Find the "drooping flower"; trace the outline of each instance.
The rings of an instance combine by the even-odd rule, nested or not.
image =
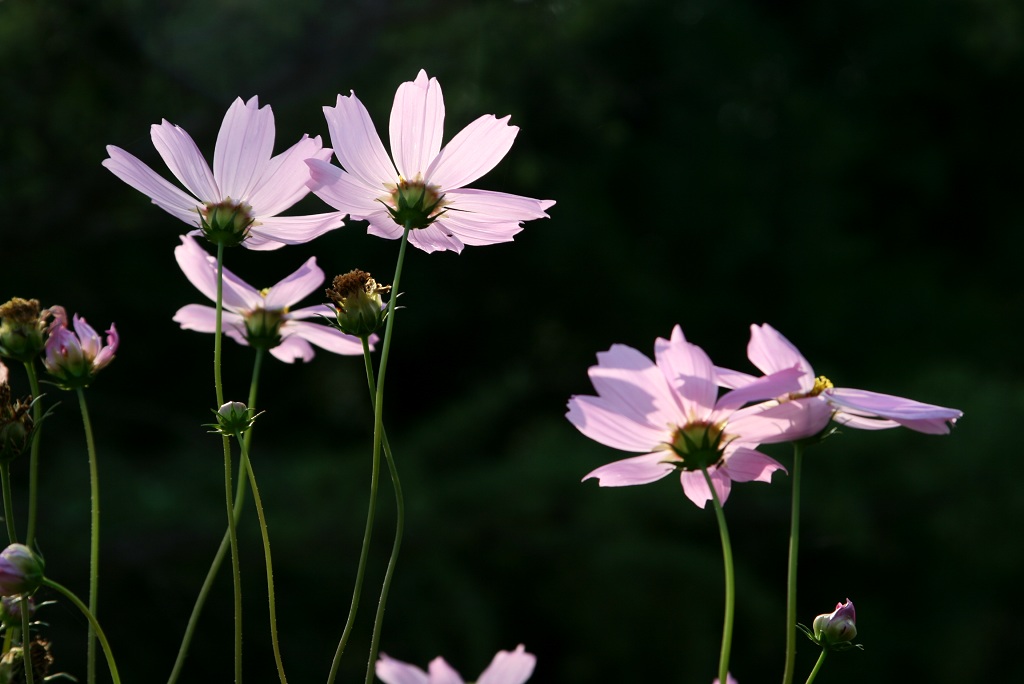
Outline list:
[[[685,495],[702,508],[712,496],[702,471],[706,468],[720,503],[725,503],[733,482],[770,481],[772,473],[783,466],[755,448],[760,444],[787,441],[809,436],[800,431],[805,411],[817,409],[794,403],[783,404],[768,410],[746,404],[773,398],[798,389],[801,370],[793,368],[782,369],[758,379],[741,388],[718,396],[719,383],[714,366],[701,348],[686,341],[679,326],[674,327],[670,340],[658,339],[655,344],[655,362],[633,348],[617,344],[598,356],[598,365],[590,368],[589,375],[599,396],[574,396],[569,402],[568,419],[585,435],[607,446],[644,455],[613,462],[591,472],[584,479],[597,477],[601,486],[625,486],[651,483],[678,469]]]
[[[417,667],[382,654],[374,667],[377,677],[386,684],[466,684],[461,676],[441,657],[435,658],[428,666],[429,673]],[[524,647],[521,643],[514,651],[499,651],[490,664],[476,681],[476,684],[521,684],[529,679],[533,672],[536,660],[534,655],[526,652]]]
[[[150,127],[154,145],[171,172],[189,192],[184,192],[167,181],[134,156],[115,146],[107,146],[108,157],[102,164],[123,181],[151,198],[153,203],[186,223],[202,230],[213,242],[228,245],[240,243],[251,249],[270,250],[289,244],[304,243],[343,225],[343,213],[336,212],[302,216],[277,216],[307,195],[309,172],[304,162],[310,158],[330,160],[331,149],[323,148],[320,137],[309,138],[306,134],[294,145],[279,155],[271,157],[275,135],[274,118],[270,106],[259,107],[257,96],[245,102],[236,98],[226,113],[215,146],[212,171],[192,138],[181,128],[165,120]]]
[[[223,270],[223,301],[222,328],[224,333],[240,344],[266,349],[277,358],[289,364],[297,360],[308,361],[315,355],[311,343],[329,351],[344,355],[362,355],[362,346],[360,340],[327,326],[302,320],[324,316],[331,317],[335,312],[325,304],[292,310],[292,306],[319,288],[326,277],[313,256],[296,271],[272,287],[260,291],[243,281],[228,270]],[[191,236],[181,236],[182,244],[174,250],[179,265],[191,283],[211,300],[216,301],[217,281],[216,259],[205,252]],[[173,318],[183,329],[215,333],[216,310],[209,306],[192,304],[180,308]]]
[[[823,417],[817,412],[807,412],[807,418],[817,421],[818,427],[813,433],[819,432],[827,426],[829,417],[837,423],[855,428],[874,430],[903,426],[919,432],[933,434],[948,434],[951,426],[963,415],[959,410],[924,403],[891,395],[850,388],[837,388],[824,376],[816,377],[812,367],[791,342],[769,324],[751,325],[751,337],[748,346],[748,358],[762,373],[770,373],[782,368],[797,367],[801,369],[799,390],[779,399],[785,402],[810,403],[823,403],[829,406],[830,412]],[[719,368],[718,373],[725,387],[740,387],[752,380],[752,376]]]
[[[43,363],[48,373],[55,378],[63,389],[79,389],[87,387],[95,378],[98,372],[107,366],[114,358],[119,345],[119,336],[113,323],[107,333],[106,345],[98,333],[81,317],[76,314],[73,318],[74,331],[68,328],[66,311],[63,307],[55,306],[48,310],[53,316],[45,345]]]
[[[308,161],[312,178],[310,186],[321,199],[355,219],[369,221],[368,233],[393,240],[401,237],[406,223],[410,225],[409,243],[427,252],[446,250],[460,252],[465,245],[485,245],[511,241],[522,228],[523,221],[547,217],[546,211],[555,201],[537,199],[465,187],[493,169],[511,147],[519,127],[508,125],[508,117],[482,116],[463,129],[441,149],[444,107],[440,84],[421,70],[414,81],[401,84],[396,93],[390,121],[391,158],[386,152],[367,111],[355,95],[338,96],[336,106],[324,108],[334,150],[343,170],[317,158]]]

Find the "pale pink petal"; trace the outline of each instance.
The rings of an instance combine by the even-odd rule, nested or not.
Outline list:
[[[522,684],[528,680],[532,674],[536,663],[536,657],[532,654],[526,652],[524,647],[521,643],[514,652],[502,651],[498,652],[488,667],[477,680],[477,684]]]
[[[751,325],[751,337],[748,346],[748,358],[762,373],[767,374],[794,367],[799,367],[803,375],[799,392],[807,392],[813,389],[815,378],[813,368],[792,343],[770,325],[766,323],[760,326]]]
[[[445,110],[440,86],[435,78],[429,78],[424,70],[420,70],[415,81],[402,83],[397,90],[390,118],[390,133],[392,154],[399,173],[408,180],[417,180],[440,151]]]
[[[215,308],[203,305],[191,304],[180,308],[172,319],[185,330],[193,330],[198,332],[215,333]],[[237,314],[224,311],[222,315],[222,329],[224,333],[239,343],[244,345],[248,344],[245,338],[245,325],[243,317]]]
[[[292,363],[298,360],[305,362],[312,360],[315,356],[315,352],[309,342],[299,335],[292,335],[282,338],[281,343],[270,349],[270,353],[278,359],[287,363]]]
[[[336,317],[335,310],[330,306],[326,304],[321,304],[312,306],[295,309],[290,309],[286,317],[289,320],[295,320],[327,317],[326,318],[333,321]]]
[[[727,680],[726,684],[738,684],[737,680],[729,672],[727,675]],[[716,677],[711,684],[720,684],[720,679]]]
[[[430,684],[464,684],[463,680],[457,671],[455,671],[442,657],[437,657],[429,663]]]
[[[81,348],[84,356],[89,359],[94,359],[102,347],[102,341],[100,337],[93,328],[89,325],[85,319],[76,314],[73,317],[73,326],[80,343]]]
[[[299,337],[328,351],[343,355],[361,355],[363,351],[361,342],[359,338],[345,334],[336,329],[323,324],[302,321],[290,320],[284,323],[281,328],[281,335],[290,339],[294,337]]]
[[[484,115],[471,123],[454,137],[439,153],[426,171],[425,178],[429,183],[438,185],[444,190],[460,188],[478,179],[496,166],[511,148],[519,128],[508,124],[509,116],[499,119],[492,115]]]
[[[584,477],[583,480],[598,478],[600,486],[613,487],[647,484],[663,478],[675,469],[671,462],[680,460],[672,452],[665,450],[616,461],[597,468]]]
[[[706,420],[714,407],[718,391],[714,376],[714,367],[706,353],[699,347],[686,341],[680,326],[676,325],[672,332],[670,341],[659,337],[655,343],[655,355],[658,366],[666,381],[674,390],[679,399],[679,405],[688,422]]]
[[[344,225],[343,218],[343,211],[312,215],[264,217],[250,228],[250,237],[241,244],[252,249],[261,249],[266,240],[278,241],[279,246],[287,244],[302,244]],[[249,245],[253,237],[260,238],[256,244]]]
[[[545,210],[554,203],[550,201],[543,201],[523,196],[477,189],[458,189],[445,192],[444,198],[449,204],[449,213],[470,212],[492,220],[523,221],[549,217]]]
[[[849,388],[836,388],[827,390],[823,394],[832,404],[840,408],[846,413],[867,417],[875,416],[895,421],[904,426],[917,431],[930,434],[947,434],[951,427],[962,415],[962,411],[924,403],[891,395]]]
[[[715,366],[715,372],[716,380],[719,386],[730,389],[734,389],[745,386],[757,379],[755,376],[745,373],[721,367]]]
[[[126,151],[114,146],[107,146],[108,157],[101,164],[125,183],[146,195],[159,207],[182,221],[195,226],[199,226],[199,213],[197,208],[204,203],[185,193],[154,172],[151,168]]]
[[[633,418],[639,414],[631,411],[627,416],[618,410],[618,405],[611,405],[604,397],[577,396],[569,399],[567,419],[586,436],[609,447],[634,452],[649,451],[658,445],[666,442],[670,437],[668,427],[658,428],[646,423],[642,417]]]
[[[597,353],[598,365],[588,368],[588,374],[594,387],[610,410],[655,429],[662,435],[661,442],[672,425],[683,422],[678,403],[661,370],[646,355],[626,345],[616,344],[606,351]]]
[[[777,469],[785,472],[785,468],[777,461],[758,451],[744,447],[740,447],[730,452],[721,468],[725,470],[730,480],[737,482],[744,482],[755,481],[769,483],[773,474]]]
[[[389,239],[401,239],[404,229],[395,222],[386,211],[379,211],[363,218],[369,222],[367,230],[367,234]]]
[[[439,229],[459,239],[463,244],[477,246],[502,243],[512,241],[514,236],[523,230],[522,226],[516,221],[495,222],[481,219],[475,214],[450,211],[434,222]]]
[[[223,198],[237,200],[248,200],[263,176],[263,172],[271,157],[275,135],[274,117],[270,106],[259,107],[258,98],[254,96],[244,103],[239,97],[232,103],[224,117],[215,146],[213,170]]]
[[[797,441],[820,433],[829,423],[833,410],[831,406],[819,396],[777,403],[773,402],[766,405],[756,405],[733,413],[728,422],[727,433],[737,435],[740,441],[755,444],[766,444]]]
[[[431,684],[426,672],[417,667],[391,658],[382,652],[375,666],[375,672],[377,677],[386,684]]]
[[[414,246],[428,253],[439,251],[453,251],[460,254],[465,245],[453,233],[447,232],[436,222],[424,228],[411,230],[409,234],[409,242]]]
[[[212,301],[216,301],[217,283],[217,275],[216,258],[206,253],[189,234],[181,237],[182,244],[175,249],[176,260],[190,282]],[[251,310],[262,305],[263,300],[258,291],[233,274],[227,269],[223,269],[223,292],[222,299],[225,309],[236,312]]]
[[[151,128],[151,135],[155,148],[174,175],[191,193],[204,202],[221,202],[226,197],[221,192],[207,163],[191,137],[181,128],[164,120],[161,124],[154,124]]]
[[[310,138],[305,134],[297,143],[280,154],[271,158],[266,166],[258,183],[247,196],[249,203],[257,217],[274,216],[289,208],[309,193],[310,170],[306,163],[310,158],[326,162],[330,160],[333,151],[329,148],[323,148],[320,137]]]
[[[324,272],[317,266],[315,257],[311,257],[297,270],[270,288],[265,295],[263,307],[269,310],[278,310],[285,309],[295,304],[319,288],[322,284],[325,278]]]
[[[111,362],[114,358],[119,345],[119,336],[113,323],[107,333],[107,343],[96,355],[93,360],[93,370],[97,371],[103,368]]]
[[[739,388],[726,393],[717,402],[716,409],[729,411],[734,410],[747,403],[771,399],[795,392],[799,390],[804,372],[797,367],[793,367],[772,373],[761,377]]]
[[[9,384],[9,371],[7,367],[0,360],[0,385]]]
[[[839,424],[859,429],[870,430],[878,430],[895,428],[901,425],[895,421],[856,415],[847,413],[840,409],[837,409],[833,416],[833,420]]]
[[[704,474],[700,471],[681,471],[681,481],[684,493],[691,501],[701,508],[705,508],[707,502],[712,499],[711,491],[708,487]],[[717,467],[708,472],[720,504],[723,505],[728,497],[731,489],[731,482],[727,474]]]
[[[358,179],[374,197],[383,192],[385,183],[398,183],[398,174],[385,149],[366,109],[353,93],[349,97],[338,96],[335,108],[323,107],[335,155],[344,169]]]
[[[355,176],[319,159],[308,159],[306,163],[310,173],[308,185],[317,196],[331,206],[350,215],[354,219],[361,220],[368,219],[370,215],[385,211],[379,199],[385,197],[387,193],[384,187],[380,186],[375,190],[369,188]]]

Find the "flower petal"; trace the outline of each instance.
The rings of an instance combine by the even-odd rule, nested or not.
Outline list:
[[[274,117],[270,106],[259,107],[258,98],[254,96],[244,103],[240,98],[236,98],[227,111],[218,134],[214,154],[214,174],[224,199],[229,197],[237,201],[249,201],[253,191],[262,180],[263,172],[271,157],[275,135]]]
[[[198,332],[215,333],[216,310],[212,307],[196,304],[189,304],[178,310],[173,318],[183,330],[193,330]],[[248,345],[245,335],[245,325],[243,317],[235,313],[224,311],[222,315],[222,331],[241,345]]]
[[[856,416],[881,418],[895,421],[901,425],[920,432],[931,434],[948,434],[951,426],[963,415],[959,410],[924,403],[897,396],[849,388],[836,388],[827,390],[823,394],[832,404],[847,413]],[[859,427],[848,420],[847,424],[853,427]]]
[[[491,663],[480,676],[476,684],[522,684],[528,680],[532,674],[536,663],[536,657],[532,654],[526,652],[524,647],[521,643],[513,652],[499,651],[495,656]]]
[[[381,653],[375,667],[376,676],[386,684],[431,684],[426,672],[417,667],[389,657],[385,654]]]
[[[392,154],[399,173],[408,180],[416,180],[427,168],[440,151],[445,111],[441,89],[436,78],[429,78],[424,70],[420,70],[415,81],[402,83],[397,90],[390,118],[390,133]]]
[[[328,232],[344,226],[343,211],[311,215],[266,217],[250,228],[250,236],[242,244],[246,247],[259,250],[274,249],[285,245],[306,243]],[[276,242],[275,247],[267,246],[267,242]]]
[[[314,358],[315,352],[309,342],[298,335],[284,336],[280,344],[270,349],[270,353],[280,360],[286,363],[294,363],[297,359],[307,363]]]
[[[212,301],[216,301],[217,291],[217,273],[216,258],[206,253],[190,235],[184,235],[180,237],[182,244],[175,249],[175,258],[189,281],[202,293]],[[228,270],[223,268],[224,285],[222,299],[224,308],[230,311],[240,312],[262,307],[263,299],[257,290],[243,281]]]
[[[496,222],[477,219],[475,214],[449,212],[435,222],[435,226],[446,234],[458,239],[462,244],[477,246],[507,242],[512,241],[514,236],[523,230],[522,226],[516,221]]]
[[[750,402],[767,400],[782,396],[799,390],[804,371],[797,367],[793,367],[772,373],[756,379],[739,388],[729,391],[720,398],[716,405],[716,410],[732,411]]]
[[[483,115],[461,131],[440,151],[425,173],[425,180],[432,184],[439,185],[444,191],[460,188],[478,179],[496,166],[507,153],[511,147],[519,129],[508,124],[509,116],[499,119],[492,115]]]
[[[204,203],[222,201],[226,197],[221,192],[207,163],[192,138],[180,127],[163,120],[162,124],[154,124],[151,128],[151,137],[154,145],[162,158],[174,175],[190,192]]]
[[[747,448],[741,447],[732,451],[727,457],[723,466],[730,480],[737,482],[744,482],[755,481],[769,483],[773,474],[777,469],[785,472],[785,468],[780,463],[759,451]]]
[[[424,228],[414,230],[409,233],[409,243],[428,253],[439,251],[453,251],[460,254],[465,244],[453,233],[445,230],[436,222]]]
[[[720,387],[731,389],[735,389],[746,385],[757,379],[755,376],[742,372],[715,366],[715,375],[717,383]]]
[[[762,326],[751,325],[751,336],[748,346],[748,359],[765,375],[797,366],[802,372],[800,392],[809,392],[813,387],[815,378],[813,369],[809,363],[791,342],[766,322]]]
[[[610,447],[626,451],[637,452],[649,451],[667,440],[669,436],[667,428],[656,428],[648,424],[634,412],[624,415],[619,409],[618,404],[610,405],[609,401],[603,397],[577,396],[570,399],[568,406],[569,410],[566,417],[578,430],[591,439]]]
[[[605,352],[597,353],[598,365],[588,369],[588,374],[597,392],[610,410],[657,431],[660,436],[656,442],[647,444],[650,449],[655,443],[665,441],[672,425],[683,422],[678,402],[660,368],[641,352],[625,345],[615,344]]]
[[[362,344],[359,338],[345,334],[336,329],[325,325],[302,321],[290,320],[282,324],[281,333],[289,339],[293,337],[299,337],[328,351],[343,355],[362,355]]]
[[[680,460],[667,450],[650,453],[613,462],[597,468],[584,477],[583,481],[593,478],[598,478],[600,486],[609,487],[640,485],[657,481],[676,469],[670,461]]]
[[[545,210],[555,203],[550,200],[539,200],[522,196],[485,190],[463,188],[445,192],[444,198],[450,208],[449,212],[459,215],[463,212],[469,212],[491,220],[504,220],[523,221],[549,217]]]
[[[437,657],[429,663],[428,669],[430,674],[430,684],[465,684],[460,675],[441,657]]]
[[[655,357],[666,382],[671,386],[678,398],[678,404],[687,421],[701,421],[707,419],[715,405],[718,389],[714,374],[714,367],[706,353],[699,347],[686,341],[680,326],[676,325],[673,329],[670,341],[659,337],[655,343]]]
[[[319,288],[325,278],[324,272],[317,266],[315,257],[311,257],[301,267],[269,289],[264,298],[263,308],[270,310],[280,310],[289,308]]]
[[[276,215],[292,206],[309,193],[310,170],[306,163],[307,159],[316,159],[327,163],[333,154],[331,148],[323,148],[320,137],[310,138],[305,134],[299,141],[282,153],[270,159],[263,170],[261,178],[248,195],[248,201],[257,219]]]
[[[370,215],[382,212],[386,213],[379,199],[385,196],[386,192],[382,185],[378,190],[371,189],[354,175],[318,159],[308,159],[306,163],[310,173],[308,185],[315,194],[326,203],[358,220],[367,220]]]
[[[336,106],[323,109],[328,126],[334,152],[342,167],[364,185],[372,198],[384,193],[384,183],[398,183],[398,174],[385,149],[366,109],[353,93],[349,97],[338,96]]]
[[[707,502],[712,499],[711,491],[702,472],[698,471],[681,471],[681,481],[684,493],[689,499],[699,507],[705,508]],[[722,468],[714,468],[708,472],[720,504],[723,506],[731,490],[731,480]]]
[[[149,197],[153,203],[177,218],[191,225],[199,226],[199,214],[197,208],[203,202],[185,193],[154,172],[151,168],[129,153],[115,146],[107,146],[108,157],[101,164],[124,182]]]
[[[766,444],[795,441],[816,435],[827,427],[831,417],[833,409],[821,396],[816,396],[778,403],[772,402],[768,404],[749,407],[736,412],[729,418],[727,432],[737,436],[738,441],[753,444]]]

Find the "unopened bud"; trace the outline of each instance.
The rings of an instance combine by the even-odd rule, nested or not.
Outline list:
[[[812,625],[813,633],[816,640],[824,647],[834,646],[838,644],[851,642],[857,636],[855,608],[851,600],[847,599],[846,603],[838,603],[834,612],[817,616]]]
[[[215,431],[228,436],[245,433],[252,425],[256,416],[252,409],[247,408],[246,404],[239,402],[227,402],[214,412],[218,423],[210,425]]]
[[[21,544],[11,544],[0,553],[0,596],[10,596],[31,594],[41,585],[44,578],[44,562],[28,547]]]

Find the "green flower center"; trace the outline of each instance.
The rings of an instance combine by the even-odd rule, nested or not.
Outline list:
[[[411,181],[400,179],[399,183],[391,190],[390,194],[384,202],[389,213],[395,222],[404,227],[408,225],[412,229],[426,228],[443,213],[446,202],[439,186],[428,184],[421,180]]]
[[[244,202],[235,202],[229,198],[219,203],[209,203],[199,210],[200,216],[201,228],[205,236],[213,243],[228,246],[238,245],[248,237],[251,226],[256,222],[252,214],[252,207]]]
[[[706,422],[694,422],[678,428],[674,431],[672,441],[668,446],[681,460],[673,463],[680,469],[690,471],[697,471],[717,465],[721,460],[725,446],[730,439],[724,434],[724,424],[713,424]]]

